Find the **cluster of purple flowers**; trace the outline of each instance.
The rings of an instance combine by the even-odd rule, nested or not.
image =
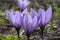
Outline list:
[[[10,23],[13,27],[15,27],[16,30],[18,34],[18,38],[19,36],[19,30],[22,26],[26,34],[27,38],[27,40],[29,40],[29,38],[31,34],[36,28],[36,27],[40,26],[41,30],[42,36],[43,37],[43,32],[45,27],[50,20],[52,16],[52,7],[51,6],[45,11],[44,9],[40,8],[37,13],[34,9],[31,8],[30,10],[31,14],[32,14],[31,16],[30,13],[29,13],[27,8],[30,3],[30,1],[26,0],[18,0],[18,5],[21,10],[21,12],[19,11],[12,11],[14,10],[7,11],[6,15]],[[42,39],[43,39],[43,38],[42,38]]]

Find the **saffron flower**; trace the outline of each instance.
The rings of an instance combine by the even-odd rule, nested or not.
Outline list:
[[[6,15],[8,19],[8,20],[10,23],[16,30],[18,34],[18,39],[19,37],[19,29],[21,28],[22,24],[23,16],[20,14],[21,13],[17,11],[15,12],[12,10],[8,11],[7,11]],[[19,38],[19,40],[20,40],[20,39]]]
[[[41,29],[41,35],[42,33],[41,37],[42,35],[42,40],[43,40],[43,32],[45,27],[49,22],[52,16],[52,7],[50,6],[46,11],[43,9],[39,9],[38,11],[38,15],[37,12],[35,10],[31,9],[33,11],[31,11],[33,15],[32,16],[33,18],[36,14],[37,15],[38,21],[38,25],[39,25]],[[34,12],[34,13],[33,14],[33,12]]]
[[[23,11],[26,7],[27,9],[27,7],[30,3],[30,1],[26,0],[18,0],[18,4],[19,8]]]
[[[37,21],[37,16],[34,16],[34,18],[30,17],[32,16],[28,14],[30,13],[26,10],[25,13],[23,20],[23,27],[25,31],[27,38],[27,40],[29,40],[29,38],[32,32],[36,29]]]

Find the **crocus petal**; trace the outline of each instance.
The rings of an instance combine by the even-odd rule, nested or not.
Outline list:
[[[28,24],[32,24],[32,19],[30,15],[28,15]]]
[[[32,18],[35,16],[37,16],[37,12],[33,9],[31,7]]]
[[[40,13],[41,10],[39,8],[37,18],[38,26],[40,24],[41,20],[41,11]]]
[[[30,2],[29,0],[27,3],[27,7],[30,3]]]
[[[21,13],[24,14],[22,15],[29,14],[27,7],[26,9],[23,9],[25,10]]]
[[[28,29],[27,26],[28,28],[28,21],[27,23],[28,19],[28,16],[26,14],[23,19],[23,27],[26,33],[27,33]]]
[[[37,16],[35,16],[32,21],[32,29],[31,27],[32,31],[34,31],[35,28],[36,30],[37,24]]]
[[[32,25],[32,18],[29,14],[28,17],[28,29],[31,34],[33,28]]]
[[[24,0],[27,1],[29,0]]]
[[[27,0],[18,0],[18,4],[21,10],[25,10],[23,9],[27,8],[27,6],[31,3]]]
[[[9,21],[9,22],[13,24],[15,21],[14,13],[11,9],[11,11],[7,11],[6,15]]]
[[[12,20],[12,18],[11,20],[9,13],[10,15],[10,11],[8,11],[7,10],[6,15],[9,21]]]
[[[33,23],[32,21],[33,24],[33,27],[35,27],[37,23],[37,17],[36,15],[33,19]]]
[[[41,24],[44,25],[45,25],[45,10],[41,9],[40,8],[41,20]]]
[[[20,12],[16,11],[15,14],[15,25],[16,27],[20,27],[21,25],[21,17]]]
[[[18,0],[18,4],[21,10],[23,8],[22,3],[23,5],[23,1],[22,0]]]
[[[23,14],[19,14],[22,16],[20,16],[21,20],[21,26],[23,26]]]
[[[47,9],[46,14],[46,19],[45,23],[47,24],[50,20],[52,16],[52,7],[51,6]]]
[[[41,18],[41,9],[38,10],[38,16],[37,14],[38,20],[38,22]]]
[[[26,33],[27,33],[28,27],[27,29],[28,25],[28,14],[29,16],[28,12],[27,8],[25,9],[24,10],[22,13],[24,15],[23,18],[23,27]]]
[[[23,3],[24,8],[26,8],[30,3],[30,2],[25,0]]]
[[[24,29],[27,34],[30,33],[31,33],[32,23],[32,19],[30,15],[25,15],[23,21],[24,25]]]

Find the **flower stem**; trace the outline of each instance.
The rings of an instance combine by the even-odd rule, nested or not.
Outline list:
[[[30,38],[30,34],[28,33],[25,35],[27,36],[27,40],[31,40],[28,38]]]
[[[19,29],[21,28],[15,28],[17,32],[18,38],[18,40],[20,40],[19,33]]]
[[[31,36],[27,36],[27,40],[29,40],[29,37]]]
[[[41,32],[41,36],[42,40],[44,39],[43,34],[44,36],[43,31],[43,29]]]
[[[19,33],[20,32],[17,32],[18,36],[18,40],[20,40]]]
[[[44,28],[43,27],[39,27],[41,28],[41,39],[44,40],[44,32],[43,34]]]

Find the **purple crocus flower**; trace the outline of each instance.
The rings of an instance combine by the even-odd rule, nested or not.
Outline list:
[[[38,26],[41,20],[40,17],[41,19],[40,15],[39,11],[40,13],[39,9],[37,13],[34,9],[31,8],[32,18],[35,16],[37,16],[37,26]]]
[[[25,31],[27,38],[27,40],[29,40],[29,38],[32,32],[36,29],[37,21],[37,17],[36,15],[33,19],[29,14],[28,11],[25,11],[25,15],[23,19],[23,27]]]
[[[31,9],[32,15],[33,18],[36,14],[37,15],[38,21],[38,25],[39,25],[41,29],[42,39],[43,40],[43,31],[45,27],[50,20],[52,16],[52,7],[50,6],[46,11],[43,9],[39,9],[38,11],[38,15],[37,12],[35,10]]]
[[[9,10],[11,11],[7,11],[6,15],[8,19],[8,20],[13,27],[15,27],[16,30],[18,34],[18,39],[19,37],[19,29],[21,28],[22,24],[23,16],[19,13],[21,12],[16,11],[15,13],[13,10]]]
[[[26,0],[18,0],[18,4],[19,6],[22,11],[26,8],[27,8],[27,7],[30,3],[30,1]]]
[[[42,40],[43,40],[43,31],[45,27],[47,24],[47,22],[48,24],[52,16],[52,7],[49,7],[46,11],[43,9],[38,10],[41,12],[39,12],[41,15],[41,17],[40,20],[41,18],[40,25],[42,37]]]

